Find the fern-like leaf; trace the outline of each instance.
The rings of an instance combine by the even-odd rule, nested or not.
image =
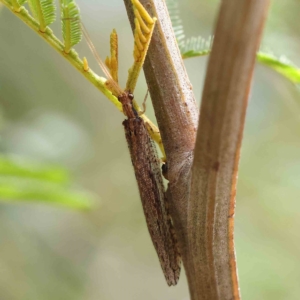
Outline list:
[[[131,0],[133,7],[133,11],[135,16],[134,20],[135,24],[134,37],[134,52],[133,50],[134,61],[133,65],[128,71],[128,77],[126,85],[126,90],[132,92],[134,91],[139,74],[144,62],[148,49],[150,43],[156,20],[156,18],[150,16],[146,10],[138,0]]]
[[[211,35],[209,38],[205,39],[200,36],[196,37],[192,37],[186,40],[182,41],[179,45],[179,46],[181,53],[183,59],[188,58],[207,55],[210,53],[213,41],[213,37]]]
[[[192,37],[187,39],[186,40],[184,30],[180,16],[180,13],[178,8],[178,4],[176,0],[166,0],[166,2],[171,20],[176,39],[183,59],[188,58],[205,55],[209,54],[211,49],[213,38],[211,37],[205,39],[200,36],[196,37]]]
[[[27,180],[16,178],[11,178],[7,177],[3,178],[0,177],[0,201],[9,203],[18,202],[48,203],[47,204],[63,206],[70,208],[83,210],[90,209],[94,201],[94,197],[88,193],[79,191],[71,190],[65,187],[60,186],[60,185],[48,182],[44,182],[37,180]]]
[[[169,13],[176,39],[179,46],[183,43],[182,42],[184,43],[185,37],[184,30],[180,16],[177,2],[173,0],[166,0],[166,4],[168,8]]]
[[[257,60],[262,64],[266,66],[271,68],[285,77],[292,82],[296,84],[300,84],[300,69],[296,66],[284,56],[278,57],[271,53],[259,51],[257,54]]]
[[[213,42],[213,38],[203,39],[201,36],[197,37],[193,37],[185,39],[184,31],[179,13],[177,0],[166,0],[166,2],[172,23],[175,34],[181,54],[183,59],[207,55],[210,54]],[[279,73],[285,77],[290,81],[299,85],[300,81],[300,68],[297,67],[285,57],[277,57],[271,53],[260,51],[257,54],[257,61]]]
[[[28,0],[27,2],[31,13],[34,19],[38,20],[38,13],[36,5],[36,2],[37,4],[36,0]]]
[[[42,10],[46,26],[50,25],[51,24],[55,21],[55,4],[54,0],[40,0]]]
[[[69,53],[72,47],[80,42],[82,38],[82,33],[81,28],[79,8],[73,0],[62,0],[60,1],[62,25],[62,30],[65,48],[65,53]]]
[[[28,0],[28,3],[33,16],[39,23],[40,25],[40,29],[41,33],[46,31],[46,27],[51,24],[55,21],[55,4],[54,0]]]
[[[117,33],[115,29],[114,28],[110,36],[110,54],[109,58],[107,55],[105,62],[105,63],[108,68],[113,79],[117,84],[118,82],[118,37]]]

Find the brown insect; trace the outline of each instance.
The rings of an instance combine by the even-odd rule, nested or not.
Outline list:
[[[125,91],[124,94],[118,97],[123,106],[123,110],[127,117],[123,124],[132,162],[134,169],[137,182],[149,232],[153,243],[157,253],[168,285],[176,285],[180,274],[180,265],[181,261],[176,239],[171,219],[169,214],[160,167],[160,161],[154,144],[146,128],[143,120],[139,117],[132,104],[133,95]]]
[[[157,153],[156,148],[147,130],[144,122],[134,107],[133,102],[134,95],[128,90],[122,90],[117,82],[117,74],[115,71],[110,73],[96,51],[84,27],[83,32],[90,48],[98,62],[98,63],[108,79],[106,83],[107,87],[118,99],[122,105],[123,111],[127,118],[123,123],[126,138],[137,182],[148,229],[154,246],[158,255],[160,263],[168,285],[176,285],[179,278],[181,260],[173,227],[172,221],[169,214],[168,206],[163,183],[160,165],[160,160]],[[117,37],[114,31],[114,45],[117,45]],[[118,57],[114,57],[116,66]],[[118,53],[116,47],[114,53]],[[129,75],[128,82],[131,82]]]

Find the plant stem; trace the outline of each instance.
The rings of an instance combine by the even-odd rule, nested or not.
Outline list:
[[[40,26],[36,20],[31,16],[24,6],[19,7],[17,11],[9,3],[4,0],[0,0],[0,4],[3,3],[13,14],[19,18],[41,37],[53,48],[61,55],[67,60],[88,80],[110,100],[118,109],[118,110],[122,112],[122,105],[118,100],[105,85],[106,79],[99,76],[89,68],[87,71],[83,63],[83,61],[79,57],[76,51],[72,48],[67,54],[65,51],[65,47],[61,41],[53,34],[52,30],[48,27],[45,28],[45,32],[40,31]],[[164,157],[164,150],[163,146],[159,132],[157,128],[149,118],[144,114],[141,117],[147,122],[148,126],[148,130],[151,136],[160,148]],[[136,105],[137,110],[140,111],[140,108]],[[156,132],[156,135],[151,134],[152,132]]]
[[[199,123],[192,170],[191,192],[188,209],[188,218],[189,264],[193,270],[192,279],[189,283],[192,300],[240,299],[234,247],[234,219],[237,173],[247,105],[257,50],[259,45],[270,0],[233,0],[222,2],[216,27],[213,47],[208,66],[202,98]]]
[[[11,12],[19,18],[40,36],[53,48],[61,55],[67,60],[85,77],[99,90],[122,112],[122,107],[118,100],[111,93],[105,86],[106,79],[99,76],[90,69],[87,71],[84,70],[83,63],[74,49],[67,53],[64,52],[64,46],[62,42],[55,36],[50,28],[46,26],[45,32],[40,32],[40,27],[38,23],[34,18],[30,16],[29,12],[22,5],[19,12],[14,11],[12,7],[8,3],[3,0],[0,0]]]
[[[190,180],[189,173],[192,161],[192,155],[196,138],[196,131],[198,119],[198,110],[190,81],[189,80],[179,51],[165,2],[161,0],[140,0],[151,16],[157,18],[156,24],[144,66],[145,75],[148,85],[163,143],[166,153],[169,181],[167,195],[169,199],[171,214],[174,224],[186,273],[189,277],[187,270],[188,265],[185,264],[188,259],[187,244],[187,207],[189,191],[189,184]],[[124,0],[132,27],[134,29],[132,6],[130,0]]]
[[[166,152],[169,169],[169,186],[167,194],[185,268],[192,300],[240,299],[234,250],[233,233],[233,222],[237,168],[248,97],[255,59],[268,6],[270,0],[235,0],[222,2],[211,56],[206,79],[201,109],[201,113],[194,158],[193,154],[196,132],[198,112],[195,105],[191,86],[186,75],[165,5],[163,0],[141,0],[142,4],[158,19],[144,68],[146,77]],[[133,16],[130,0],[124,0],[130,20],[133,27]]]

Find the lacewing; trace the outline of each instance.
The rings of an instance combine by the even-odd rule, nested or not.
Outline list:
[[[179,278],[181,260],[173,225],[169,213],[167,200],[163,183],[160,165],[160,160],[157,153],[156,148],[146,128],[144,121],[138,114],[133,105],[133,95],[130,91],[122,90],[114,79],[97,53],[84,27],[83,32],[89,46],[102,70],[108,79],[108,87],[113,87],[112,89],[122,105],[123,111],[127,119],[123,121],[124,130],[139,191],[148,229],[168,285],[176,285]]]
[[[147,130],[144,121],[138,115],[132,105],[133,95],[126,92],[118,98],[122,105],[127,118],[123,123],[126,138],[138,186],[144,212],[148,228],[152,241],[157,253],[168,285],[176,285],[180,274],[180,256],[172,223],[168,210],[168,205],[165,193],[160,166],[160,161],[154,144]]]

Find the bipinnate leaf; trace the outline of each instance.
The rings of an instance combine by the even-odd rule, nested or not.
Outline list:
[[[35,19],[39,22],[40,26],[40,30],[41,32],[45,32],[46,31],[46,27],[51,24],[55,21],[55,4],[54,0],[28,0],[28,4],[30,8],[32,14]]]
[[[183,59],[196,57],[200,56],[204,56],[210,54],[212,46],[213,40],[213,36],[206,39],[200,36],[197,37],[185,38],[184,29],[181,22],[180,13],[178,8],[178,4],[177,0],[166,0],[166,2],[172,23],[175,34],[181,53]],[[268,51],[263,51],[259,50],[256,57],[258,62],[272,69],[286,78],[293,83],[298,84],[300,83],[300,69],[296,66],[284,56],[277,56],[272,53]]]
[[[65,53],[69,53],[72,47],[80,42],[82,38],[82,34],[80,16],[79,9],[75,2],[72,0],[61,0],[60,8],[61,8],[62,31],[64,41],[65,49]]]

